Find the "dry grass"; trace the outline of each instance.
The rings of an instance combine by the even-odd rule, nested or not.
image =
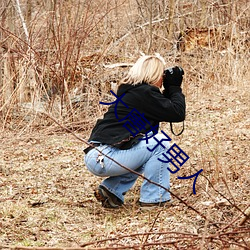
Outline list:
[[[238,84],[234,86],[223,85],[219,88],[215,85],[209,87],[200,93],[199,88],[194,85],[188,86],[187,97],[188,110],[185,133],[180,137],[176,138],[172,136],[173,140],[187,152],[190,157],[189,161],[182,167],[179,176],[189,175],[203,167],[203,176],[199,176],[196,186],[197,195],[192,195],[192,180],[177,180],[177,175],[172,175],[172,191],[183,199],[219,226],[219,229],[174,199],[174,207],[150,212],[141,212],[136,202],[139,197],[139,183],[127,194],[126,206],[118,211],[105,210],[95,201],[92,191],[101,179],[90,174],[86,169],[82,161],[82,143],[69,134],[48,133],[51,129],[41,129],[39,133],[23,134],[6,131],[2,136],[1,149],[2,155],[0,165],[1,182],[0,187],[0,221],[1,225],[0,241],[5,245],[73,247],[103,239],[148,232],[163,233],[159,235],[150,235],[147,242],[163,242],[184,237],[176,234],[164,234],[170,232],[183,232],[206,237],[210,234],[217,234],[221,229],[239,218],[223,232],[236,232],[244,229],[244,233],[230,239],[242,245],[249,244],[249,220],[240,228],[239,222],[243,216],[235,206],[244,211],[249,205],[249,96],[248,85]],[[207,249],[211,246],[222,250],[226,246],[225,242],[211,243],[207,238],[194,240],[189,236],[176,245],[181,249]],[[122,238],[118,241],[121,246],[134,246],[145,243],[145,235]],[[116,241],[105,241],[90,247],[106,246],[108,250]],[[87,140],[89,132],[77,133]],[[168,126],[164,125],[164,131],[169,132]],[[235,249],[242,249],[236,245]],[[151,249],[157,249],[156,245]]]
[[[167,60],[167,66],[181,65],[185,71],[184,91],[187,99],[187,114],[184,134],[179,137],[171,136],[168,124],[162,124],[162,129],[191,157],[177,174],[171,176],[171,190],[198,211],[207,217],[208,221],[174,198],[172,207],[149,212],[142,212],[136,203],[139,197],[140,179],[126,197],[126,205],[121,209],[113,211],[104,209],[95,201],[92,190],[102,180],[90,174],[86,169],[82,160],[82,151],[83,143],[64,131],[50,120],[39,113],[45,110],[84,139],[87,139],[96,119],[101,116],[107,107],[98,105],[99,101],[111,100],[110,90],[122,76],[126,68],[107,69],[102,65],[126,62],[131,64],[138,56],[140,51],[146,52],[150,43],[148,39],[148,19],[149,15],[145,0],[138,9],[137,1],[100,1],[99,5],[87,0],[84,6],[79,6],[70,1],[64,6],[58,5],[57,14],[43,11],[46,5],[41,4],[40,8],[36,8],[29,26],[35,60],[31,61],[21,33],[17,28],[20,23],[16,20],[16,28],[11,30],[7,25],[1,27],[1,34],[4,39],[2,55],[0,81],[1,102],[0,175],[0,248],[7,249],[11,246],[36,247],[77,247],[110,249],[119,247],[126,249],[249,249],[250,235],[249,220],[240,226],[244,211],[249,207],[249,130],[250,126],[249,93],[249,36],[247,16],[249,5],[246,1],[238,1],[236,5],[217,2],[212,5],[208,2],[206,19],[201,22],[211,29],[218,26],[217,41],[209,44],[210,37],[200,37],[200,41],[206,38],[206,46],[200,46],[184,51],[171,50],[172,42],[166,39],[167,28],[164,24],[164,13],[168,10],[167,5],[153,3],[153,41],[151,50],[161,53]],[[200,16],[205,17],[202,2],[197,5],[179,1],[174,20],[176,40],[179,31],[187,27],[200,28]],[[187,176],[202,168],[204,170],[198,180],[196,186],[196,195],[192,195],[192,180],[179,180],[176,176]],[[29,84],[31,75],[23,73],[35,70],[36,77],[35,86]],[[20,96],[22,88],[26,87],[26,94]],[[83,15],[78,14],[76,6],[82,11]],[[176,123],[175,130],[180,127]],[[86,14],[85,7],[89,10]]]

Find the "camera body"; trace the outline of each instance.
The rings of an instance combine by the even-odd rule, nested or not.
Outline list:
[[[163,76],[166,76],[168,74],[173,75],[174,74],[174,70],[178,69],[176,70],[182,75],[184,75],[184,71],[181,67],[177,66],[173,66],[175,67],[171,67],[164,70]]]
[[[164,70],[164,74],[162,75],[166,75],[168,73],[173,74],[174,70],[174,67],[169,67],[171,68],[168,68]]]

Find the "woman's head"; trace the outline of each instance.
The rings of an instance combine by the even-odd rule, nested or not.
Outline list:
[[[140,57],[129,71],[126,77],[124,78],[123,83],[129,83],[135,85],[139,83],[145,82],[146,83],[158,86],[161,81],[164,69],[165,60],[159,55],[143,55],[145,56]]]

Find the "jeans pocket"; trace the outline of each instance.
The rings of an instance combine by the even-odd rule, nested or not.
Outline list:
[[[96,148],[99,150],[94,149],[89,152],[84,158],[85,164],[89,171],[95,175],[100,176],[107,176],[106,173],[105,161],[107,161],[107,158],[103,155],[108,155],[112,150],[112,148],[106,145],[103,145]]]

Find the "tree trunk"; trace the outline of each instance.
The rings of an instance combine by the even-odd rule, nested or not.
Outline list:
[[[27,24],[23,14],[23,10],[21,8],[20,2],[19,0],[15,0],[14,6],[15,4],[16,11],[20,19],[24,33],[27,46],[27,58],[29,59],[24,59],[24,61],[20,62],[20,76],[19,85],[17,93],[18,93],[17,97],[18,97],[20,103],[26,102],[30,102],[34,103],[39,96],[38,93],[39,92],[38,85],[36,81],[36,62],[34,58],[34,53],[32,49],[31,43],[30,36]],[[29,7],[25,6],[28,8],[27,12],[30,12],[31,5],[31,1],[27,1]]]
[[[153,17],[153,12],[152,14],[153,8],[152,9],[153,4],[153,0],[149,0],[148,3],[149,19],[149,39],[148,50],[148,54],[152,53],[151,52],[152,43],[153,35],[153,29],[152,25]]]
[[[14,80],[13,67],[13,63],[11,63],[11,41],[6,34],[1,28],[0,30],[0,40],[3,41],[1,49],[2,53],[0,63],[0,89],[2,89],[1,108],[3,114],[7,113],[11,99],[14,89],[14,85],[13,78]],[[14,10],[10,2],[4,0],[0,0],[0,8],[2,12],[1,19],[1,26],[7,29],[11,32],[15,33],[15,27],[13,21],[15,19],[14,15]]]
[[[168,32],[168,38],[170,42],[172,42],[174,30],[174,22],[175,6],[175,2],[174,0],[170,0],[169,3],[169,17]]]

